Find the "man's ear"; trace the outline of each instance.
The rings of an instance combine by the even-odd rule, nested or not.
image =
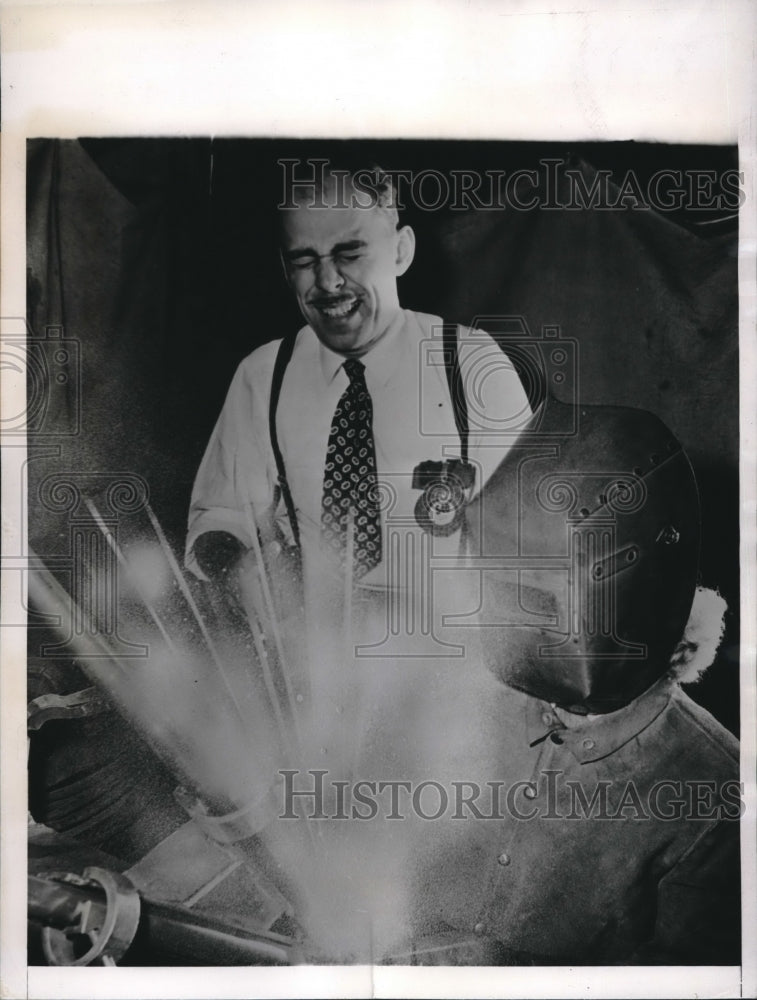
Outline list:
[[[414,232],[410,226],[404,226],[398,231],[397,236],[396,272],[397,276],[403,275],[409,268],[414,258],[415,248],[415,236]]]

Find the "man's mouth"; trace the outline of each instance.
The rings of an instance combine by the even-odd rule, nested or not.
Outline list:
[[[360,306],[360,300],[354,296],[349,296],[328,300],[318,300],[315,304],[316,308],[328,319],[345,319],[355,314]]]

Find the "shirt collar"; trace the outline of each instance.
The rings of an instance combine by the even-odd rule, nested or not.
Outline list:
[[[670,701],[675,681],[665,676],[629,704],[616,711],[588,719],[583,723],[567,728],[560,720],[551,705],[537,699],[530,699],[526,710],[528,743],[533,746],[548,737],[568,748],[579,763],[587,763],[611,755],[635,737],[658,717]]]
[[[407,324],[408,316],[406,310],[400,310],[376,345],[359,359],[365,365],[367,377],[378,384],[383,385],[387,383],[400,363],[401,352],[398,348]],[[346,360],[345,356],[331,350],[319,341],[320,365],[326,382],[331,383]]]

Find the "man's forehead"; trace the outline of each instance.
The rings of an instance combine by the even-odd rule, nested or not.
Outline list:
[[[392,231],[380,208],[373,207],[368,208],[352,207],[322,207],[304,204],[281,210],[281,221],[282,243],[285,249],[310,248],[325,253],[338,244],[356,241],[370,242]]]

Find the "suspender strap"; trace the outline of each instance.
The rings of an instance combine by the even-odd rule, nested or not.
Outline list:
[[[283,499],[290,524],[295,545],[300,548],[300,534],[294,505],[286,476],[286,472],[283,458],[279,444],[276,423],[276,414],[284,375],[293,351],[297,335],[286,337],[282,340],[278,350],[273,371],[269,409],[269,427],[270,439],[277,470],[278,488]]]
[[[443,324],[443,351],[446,375],[448,383],[453,410],[453,414],[460,439],[461,458],[464,462],[468,462],[468,445],[469,427],[467,403],[463,385],[459,361],[458,342],[458,327],[454,324]]]

